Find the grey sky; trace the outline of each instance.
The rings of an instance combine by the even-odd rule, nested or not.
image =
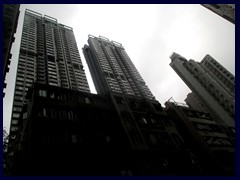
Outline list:
[[[176,52],[188,59],[193,59],[200,62],[206,54],[209,54],[235,75],[235,26],[231,23],[205,8],[200,5],[145,5],[65,5],[53,5],[49,4],[45,5],[39,4],[29,5],[25,4],[20,6],[20,14],[15,42],[12,48],[12,54],[13,54],[10,71],[7,75],[7,83],[6,94],[3,103],[3,126],[9,129],[10,120],[12,108],[13,94],[15,82],[16,72],[23,21],[24,11],[27,8],[40,13],[46,15],[56,18],[58,22],[73,28],[78,47],[90,87],[92,93],[96,93],[91,77],[82,52],[82,47],[87,43],[88,35],[91,34],[95,36],[101,35],[115,41],[122,43],[131,59],[156,98],[162,105],[172,96],[176,101],[183,102],[190,90],[169,65],[171,52]]]

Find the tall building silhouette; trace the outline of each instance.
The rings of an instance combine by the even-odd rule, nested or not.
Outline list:
[[[183,57],[177,53],[173,53],[170,57],[172,61],[171,61],[170,65],[191,90],[192,90],[194,98],[197,98],[199,103],[204,105],[215,119],[221,124],[230,127],[234,132],[235,126],[235,77],[227,70],[209,55],[206,55],[203,60],[199,63],[193,60],[188,61]],[[191,106],[192,101],[189,96],[186,101]],[[192,105],[193,109],[196,105]],[[196,103],[196,101],[193,102]]]
[[[148,87],[127,54],[122,44],[118,43],[114,41],[110,41],[106,37],[99,36],[99,38],[89,35],[88,44],[90,45],[84,45],[83,52],[91,73],[96,89],[99,94],[105,94],[110,91],[111,92],[119,93],[148,99],[155,99]]]
[[[10,141],[14,139],[18,128],[18,123],[23,104],[27,103],[25,96],[28,90],[32,85],[33,82],[66,88],[86,92],[90,92],[88,84],[81,60],[72,28],[57,22],[57,19],[45,15],[43,16],[36,12],[30,10],[26,10],[23,25],[22,36],[16,78],[16,82],[14,96],[11,122],[10,129],[11,140]],[[40,92],[44,94],[44,92]]]

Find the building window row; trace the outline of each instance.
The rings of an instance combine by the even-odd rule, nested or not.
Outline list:
[[[203,131],[218,132],[223,133],[223,131],[218,125],[214,124],[206,124],[194,122],[193,124],[194,124],[197,129]]]
[[[183,110],[187,116],[192,117],[206,119],[211,120],[210,114],[208,113],[194,111],[185,109],[183,109]]]
[[[212,146],[233,146],[233,144],[230,140],[226,138],[216,137],[203,136],[204,141],[209,145]]]
[[[151,127],[158,129],[164,129],[164,128],[163,124],[162,124],[160,119],[151,117],[142,117],[138,118],[138,121],[137,121],[141,127],[146,127],[144,128]]]
[[[60,110],[45,108],[43,108],[39,113],[39,117],[48,118],[62,120],[77,120],[77,114],[74,112],[70,110]]]

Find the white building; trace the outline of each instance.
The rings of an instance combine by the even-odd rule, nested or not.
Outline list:
[[[190,88],[194,94],[194,98],[198,98],[199,100],[198,102],[194,101],[196,103],[201,102],[205,107],[211,113],[212,117],[222,125],[226,125],[231,128],[234,132],[235,130],[235,79],[233,75],[228,71],[209,55],[205,56],[201,63],[192,60],[186,61],[188,60],[176,53],[173,53],[170,57],[172,61],[171,61],[170,65],[186,84]],[[188,104],[190,107],[193,101],[189,100]],[[191,107],[194,108],[194,105]]]

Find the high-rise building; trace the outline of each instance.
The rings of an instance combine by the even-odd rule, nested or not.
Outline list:
[[[25,96],[29,88],[32,84],[34,82],[76,90],[86,92],[90,92],[88,84],[81,60],[72,28],[57,22],[57,19],[45,15],[43,16],[36,12],[30,10],[26,10],[23,25],[22,36],[16,78],[15,90],[14,94],[12,114],[10,129],[11,140],[15,138],[15,135],[18,128],[18,120],[23,104],[27,103]]]
[[[10,53],[12,45],[15,39],[14,35],[16,32],[18,21],[19,13],[20,13],[19,9],[20,5],[18,4],[3,4],[3,89],[4,87],[5,89],[7,84],[4,82],[5,80],[6,74],[9,70],[9,66],[11,62],[10,60],[12,56],[12,54]],[[3,96],[5,95],[3,92]]]
[[[232,128],[233,131],[235,131],[235,77],[227,70],[209,55],[206,55],[200,63],[193,60],[188,61],[183,57],[177,53],[173,53],[170,57],[172,61],[171,61],[170,65],[192,91],[194,94],[194,98],[198,98],[200,103],[204,105],[208,110],[212,116],[216,120],[223,125],[226,125]],[[191,101],[186,100],[191,107]]]
[[[114,41],[110,41],[106,37],[99,36],[99,38],[89,35],[88,44],[84,46],[83,51],[84,55],[89,67],[93,80],[96,89],[99,94],[105,94],[110,91],[111,92],[119,93],[127,95],[139,97],[149,99],[155,99],[148,87],[127,54],[122,44],[118,43]]]
[[[209,55],[206,55],[202,61],[200,63],[202,68],[210,75],[213,80],[217,82],[224,91],[227,92],[228,96],[229,96],[229,101],[233,102],[233,106],[234,105],[235,99],[235,77],[225,68],[220,64],[213,58]],[[186,97],[185,102],[193,108],[194,107],[202,111],[209,111],[206,109],[208,109],[201,100],[202,99],[197,98],[197,96],[196,94],[192,92],[191,94],[188,94],[187,99]],[[231,109],[227,103],[225,106]],[[234,111],[230,113],[234,114]]]

